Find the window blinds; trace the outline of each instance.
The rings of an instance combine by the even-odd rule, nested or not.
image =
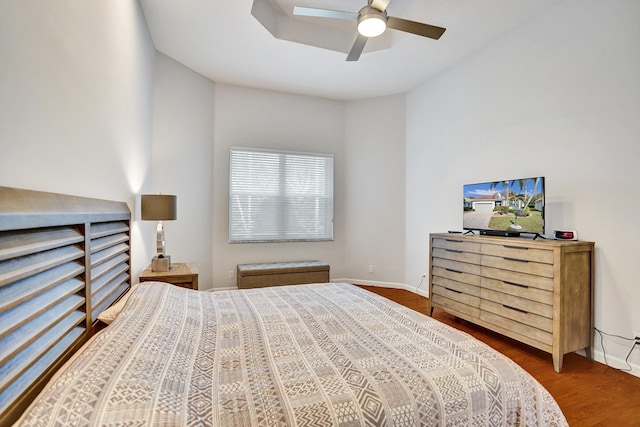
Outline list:
[[[304,241],[324,241],[333,239],[333,155],[315,154],[241,148],[230,148],[229,215],[229,239],[230,243],[253,242]]]

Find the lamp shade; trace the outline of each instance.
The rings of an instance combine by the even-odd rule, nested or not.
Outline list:
[[[158,221],[171,220],[177,220],[177,197],[174,195],[141,195],[141,214],[142,220],[154,220]]]

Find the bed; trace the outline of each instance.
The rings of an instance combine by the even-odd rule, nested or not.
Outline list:
[[[98,332],[58,370],[15,425],[131,425],[278,426],[385,425],[464,426],[468,425],[567,426],[566,421],[556,402],[544,388],[515,363],[469,335],[349,283],[327,283],[213,292],[193,291],[154,281],[137,285],[115,304],[99,314],[112,313],[112,324]]]

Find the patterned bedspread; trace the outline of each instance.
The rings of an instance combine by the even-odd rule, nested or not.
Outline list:
[[[568,425],[554,400],[546,390],[515,363],[474,338],[437,321],[350,284],[319,284],[201,293],[165,284],[146,282],[135,289],[120,316],[88,344],[52,381],[21,419],[22,425],[287,426],[385,426]]]

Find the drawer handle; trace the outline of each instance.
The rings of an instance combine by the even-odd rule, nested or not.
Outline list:
[[[445,251],[455,253],[461,253],[464,251],[459,250],[449,249],[445,249]]]
[[[529,286],[507,281],[503,281],[505,284],[519,287],[524,288],[529,288]]]
[[[526,247],[523,247],[507,245],[503,245],[503,247],[509,249],[523,250],[527,250],[530,248]]]
[[[518,259],[517,258],[503,257],[504,260],[511,261],[519,262],[523,263],[527,263],[530,261],[526,260]]]
[[[445,268],[445,270],[451,272],[461,274],[463,273],[460,271],[448,268]]]
[[[524,314],[528,314],[529,313],[525,310],[524,310],[514,307],[508,305],[502,304],[503,307],[519,312]]]
[[[462,294],[462,292],[457,290],[446,287],[444,288],[447,289],[447,290],[455,293]]]
[[[449,239],[445,239],[445,241],[449,242],[458,243],[462,243],[462,241],[461,240]]]

